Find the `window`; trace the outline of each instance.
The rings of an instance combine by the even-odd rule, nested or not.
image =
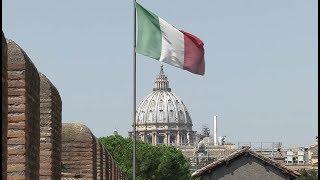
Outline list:
[[[153,114],[152,110],[150,110],[149,115],[148,122],[153,122]]]
[[[164,142],[164,135],[158,135],[158,144],[163,144]]]
[[[149,133],[147,136],[146,134],[146,142],[148,143],[152,143],[152,137]]]
[[[164,122],[165,121],[164,112],[163,110],[160,110],[159,115],[159,122]]]
[[[138,122],[139,121],[141,123],[143,123],[143,120],[144,112],[142,111],[139,116]]]
[[[175,137],[176,136],[172,135],[170,137],[170,144],[175,144],[176,140],[175,142]]]

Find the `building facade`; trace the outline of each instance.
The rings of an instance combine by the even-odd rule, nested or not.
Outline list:
[[[181,145],[190,145],[194,143],[195,139],[196,131],[192,131],[192,122],[190,114],[182,100],[172,92],[169,86],[169,82],[167,77],[164,72],[162,65],[160,71],[160,72],[155,81],[153,91],[142,100],[139,105],[136,112],[136,126],[137,138],[145,142],[151,143],[155,145],[161,144],[183,146]],[[132,132],[129,132],[129,136],[132,137]]]
[[[316,169],[318,169],[318,137],[316,137],[316,139],[315,143],[311,145],[308,149],[308,160],[309,162],[312,166],[313,167]]]
[[[267,180],[271,179],[276,180],[289,180],[296,179],[299,175],[299,173],[286,167],[279,163],[270,159],[270,158],[264,156],[251,150],[247,147],[243,147],[223,158],[209,164],[199,169],[192,174],[192,178],[198,178],[202,180],[237,180],[244,179],[242,180],[252,179]]]

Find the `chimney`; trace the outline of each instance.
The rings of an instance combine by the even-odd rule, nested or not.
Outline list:
[[[213,121],[213,134],[214,146],[217,146],[218,144],[217,129],[217,116],[214,116]]]

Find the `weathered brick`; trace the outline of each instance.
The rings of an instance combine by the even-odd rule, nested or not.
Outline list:
[[[40,173],[41,179],[61,179],[61,173],[60,169],[61,163],[61,113],[62,105],[60,95],[55,87],[46,76],[40,73],[40,167],[41,165]]]
[[[9,78],[8,83],[8,87],[11,88],[21,88],[25,87],[25,83],[26,84],[24,80],[10,80]]]
[[[42,150],[41,152],[40,150],[40,155],[46,157],[51,155],[52,153],[52,151],[46,151]],[[44,163],[46,162],[41,162],[41,164]]]
[[[7,88],[9,89],[8,94],[10,96],[22,96],[20,95],[24,96],[26,93],[26,89],[22,88]]]
[[[8,138],[23,137],[25,136],[25,131],[23,130],[8,130],[8,135],[7,136]]]
[[[7,140],[7,144],[10,145],[17,145],[15,144],[19,145],[24,144],[26,143],[26,139],[24,137],[21,137],[17,138],[8,138]]]
[[[7,56],[7,44],[3,32],[2,33],[2,89],[2,94],[1,98],[2,104],[2,114],[1,118],[2,130],[2,168],[1,172],[2,176],[2,179],[6,179],[7,177],[7,138],[8,118],[8,76],[7,65],[8,61]]]
[[[37,69],[35,67],[30,59],[24,51],[15,43],[9,40],[8,45],[8,99],[9,103],[8,108],[8,129],[9,127],[8,136],[8,160],[7,164],[8,170],[7,178],[10,179],[18,178],[27,179],[39,179],[39,162],[40,124],[40,100],[39,96],[40,90],[40,81]]]
[[[96,164],[97,170],[97,179],[101,179],[102,180],[103,178],[104,169],[103,168],[103,149],[104,149],[98,138],[96,138],[96,150],[97,154],[96,152],[97,158],[96,157],[97,161],[97,166]]]
[[[21,121],[17,123],[11,123],[8,125],[8,129],[22,130],[26,129],[25,128],[24,122],[21,122]]]
[[[91,178],[96,179],[97,177],[96,162],[97,164],[96,149],[96,140],[90,130],[85,126],[81,124],[75,123],[66,123],[62,125],[62,161],[66,168],[67,168],[66,173],[78,172],[85,178]],[[80,147],[76,147],[83,142],[90,146]]]
[[[8,148],[8,155],[24,155],[25,153],[25,148]]]
[[[25,171],[25,164],[8,164],[7,167],[7,172],[9,173],[10,172],[14,172]],[[10,177],[9,175],[8,178]]]
[[[11,176],[6,179],[9,180],[25,180],[25,176],[20,176],[22,175],[18,176],[20,175],[11,175]]]
[[[17,105],[10,105],[8,109],[8,113],[24,113],[25,111],[25,104],[19,104]]]
[[[12,123],[19,122],[23,121],[24,123],[26,119],[26,114],[22,113],[10,113],[12,114],[8,114],[8,119],[9,125]]]
[[[18,79],[23,79],[23,78],[25,75],[25,71],[23,70],[21,71],[12,71],[8,72],[9,75],[11,80],[16,80],[14,79],[20,80]]]
[[[17,70],[21,70],[25,69],[25,64],[23,63],[9,63],[8,65],[8,69],[12,70],[13,71]]]
[[[24,164],[26,162],[25,157],[24,155],[16,155],[14,156],[10,156],[8,159],[8,163],[20,164]]]
[[[12,96],[8,98],[8,104],[11,105],[19,105],[24,104],[26,99],[25,98],[24,96]]]

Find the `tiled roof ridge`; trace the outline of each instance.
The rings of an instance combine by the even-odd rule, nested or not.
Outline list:
[[[224,163],[228,163],[228,161],[229,161],[244,154],[250,154],[255,157],[287,173],[295,177],[299,176],[300,174],[296,171],[290,169],[271,159],[255,152],[249,149],[251,148],[247,146],[245,146],[240,149],[221,159],[207,165],[194,172],[192,175],[192,177],[198,177],[205,173],[206,172],[215,168]]]

